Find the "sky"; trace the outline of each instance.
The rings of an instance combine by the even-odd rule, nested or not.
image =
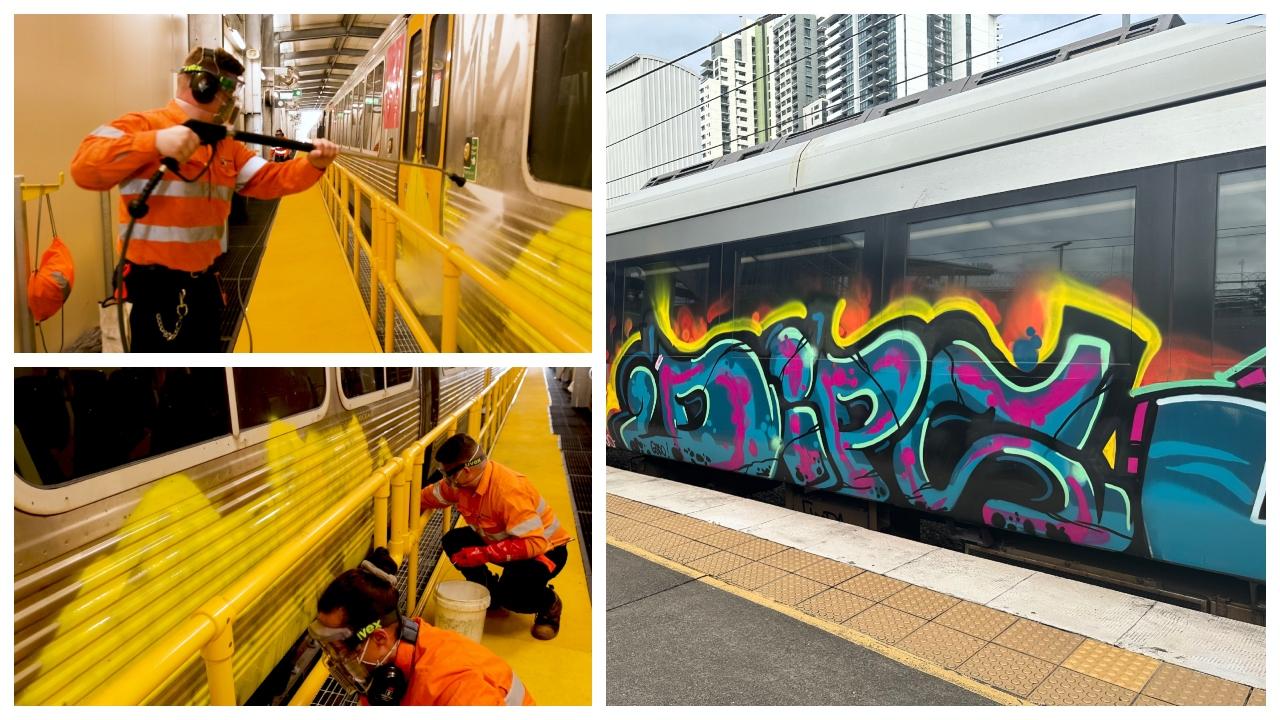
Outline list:
[[[648,54],[669,60],[712,41],[718,33],[730,34],[743,25],[754,21],[759,15],[608,15],[606,19],[606,61],[611,65],[636,53]],[[1122,18],[1118,14],[1101,16],[1017,45],[1001,53],[1001,63],[1016,60],[1118,27]],[[1085,15],[1032,15],[1004,14],[997,19],[1002,46],[1079,18]],[[1187,23],[1221,23],[1247,16],[1250,12],[1220,15],[1182,15]],[[680,64],[697,74],[701,60],[709,57],[709,50],[703,50]],[[1244,21],[1249,24],[1265,24],[1265,17]],[[1151,15],[1135,14],[1130,21],[1137,21]]]

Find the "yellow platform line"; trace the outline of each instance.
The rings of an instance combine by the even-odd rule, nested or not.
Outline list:
[[[234,352],[248,352],[251,330],[254,352],[378,352],[380,347],[358,288],[337,242],[317,185],[304,192],[281,199],[248,302],[247,313],[248,328],[242,321],[235,344]]]
[[[612,546],[779,613],[829,633],[916,670],[931,675],[1002,705],[1011,706],[1028,706],[1032,703],[887,644],[851,628],[809,615],[798,609],[775,601],[757,593],[744,589],[645,550],[629,543],[609,537],[606,542]]]
[[[487,619],[482,643],[510,663],[540,705],[591,705],[591,605],[581,554],[580,539],[576,538],[568,547],[570,561],[552,582],[564,605],[561,628],[557,637],[549,641],[538,641],[529,635],[534,615],[512,613],[507,619]],[[561,524],[573,533],[574,520],[570,498],[571,493],[556,435],[551,431],[549,413],[550,399],[542,368],[526,370],[524,381],[490,456],[494,459],[526,475],[554,510]],[[461,579],[459,572],[443,558],[442,581]],[[429,622],[434,618],[435,606],[433,600],[428,602],[424,615]]]

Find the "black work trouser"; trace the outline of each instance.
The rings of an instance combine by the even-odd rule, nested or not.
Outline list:
[[[548,551],[545,556],[554,564],[554,571],[536,559],[519,560],[502,564],[503,571],[500,576],[492,572],[487,565],[458,569],[467,580],[486,586],[490,591],[492,607],[501,607],[519,613],[536,613],[549,609],[554,601],[554,593],[546,584],[561,572],[567,560],[567,546],[559,546]],[[467,547],[483,546],[488,545],[472,527],[465,526],[451,530],[442,537],[442,545],[446,555],[450,556]]]
[[[130,352],[219,352],[223,351],[220,325],[224,304],[218,276],[211,270],[199,273],[175,270],[159,265],[141,265],[127,262],[124,283],[128,300],[133,304],[130,317]],[[185,304],[185,315],[179,320],[180,304]]]

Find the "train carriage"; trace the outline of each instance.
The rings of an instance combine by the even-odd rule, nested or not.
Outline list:
[[[611,205],[607,221],[608,438],[616,448],[908,509],[920,515],[1101,549],[1265,583],[1265,27],[1183,25],[1178,16],[1161,16],[877,106],[840,120],[657,177]]]
[[[590,15],[409,15],[393,22],[325,108],[323,125],[328,136],[342,147],[341,163],[431,231],[460,247],[469,256],[540,303],[582,347],[590,347],[591,112]],[[563,351],[464,276],[458,346],[465,351]],[[395,277],[428,333],[438,333],[442,311],[441,258],[419,238],[401,233],[395,242]],[[368,197],[349,209],[367,230],[373,219]]]
[[[59,370],[18,368],[15,378],[15,667],[15,701],[19,704],[77,704],[87,697],[224,587],[311,524],[359,482],[477,394],[497,372],[483,368],[436,369],[386,368],[80,368]],[[236,620],[235,696],[249,699],[313,619],[315,598],[336,572],[355,565],[370,547],[374,517],[366,505],[277,582],[274,591]],[[198,653],[147,699],[152,704],[209,703],[204,667]]]

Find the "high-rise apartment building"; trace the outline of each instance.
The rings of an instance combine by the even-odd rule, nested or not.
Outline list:
[[[634,55],[609,67],[606,72],[606,88],[618,88],[607,93],[607,141],[606,160],[608,171],[607,198],[617,197],[639,189],[650,177],[682,167],[694,161],[690,156],[702,149],[699,139],[699,113],[691,108],[698,102],[700,79],[695,73],[657,57],[645,55]]]
[[[754,145],[757,122],[751,77],[751,34],[744,32],[728,37],[721,36],[712,47],[712,57],[702,63],[702,78],[699,88],[699,139],[701,143],[703,159],[712,159]]]
[[[779,17],[766,24],[767,55],[771,74],[768,79],[767,137],[772,138],[801,130],[804,107],[820,98],[821,45],[822,41],[817,15],[788,14]]]

